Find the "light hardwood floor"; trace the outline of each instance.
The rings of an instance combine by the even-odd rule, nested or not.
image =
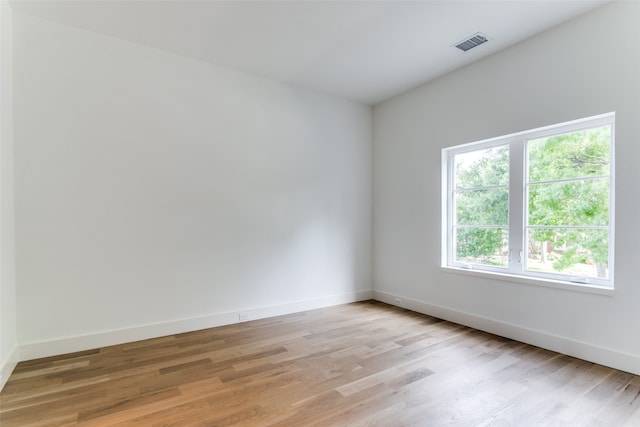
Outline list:
[[[0,395],[0,426],[23,426],[364,426],[640,426],[640,377],[409,311],[370,301],[328,308],[20,363]]]

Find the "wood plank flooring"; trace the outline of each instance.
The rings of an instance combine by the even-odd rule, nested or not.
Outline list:
[[[370,301],[317,310],[20,363],[0,395],[0,423],[1,427],[24,426],[453,426],[640,426],[640,377],[377,302]]]

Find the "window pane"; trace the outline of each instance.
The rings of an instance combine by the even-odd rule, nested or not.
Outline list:
[[[559,273],[581,277],[608,278],[608,230],[596,229],[529,229],[528,233],[527,250],[528,248],[527,270],[551,273]]]
[[[593,176],[602,176],[609,175],[610,159],[611,126],[606,126],[538,139],[528,141],[529,175],[529,182],[533,182]]]
[[[508,146],[500,146],[466,153],[456,154],[454,159],[455,163],[455,189],[468,188],[474,188],[501,185],[508,185],[509,181],[508,171],[509,169],[509,151]]]
[[[529,225],[580,226],[607,226],[609,222],[609,211],[610,183],[608,179],[602,179],[540,184],[533,184],[529,186],[528,203]]]
[[[462,225],[508,225],[508,205],[509,201],[508,188],[497,188],[497,189],[461,191],[457,193],[455,201],[457,224]]]
[[[508,232],[506,228],[457,228],[455,231],[455,255],[456,261],[461,262],[506,267],[507,265],[507,252]]]

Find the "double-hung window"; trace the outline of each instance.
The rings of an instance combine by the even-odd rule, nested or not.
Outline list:
[[[613,288],[613,186],[614,113],[603,115],[449,148],[443,149],[443,266],[470,269],[563,282]]]

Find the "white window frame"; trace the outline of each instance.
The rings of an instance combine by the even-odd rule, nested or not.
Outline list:
[[[526,279],[525,283],[540,283],[547,287],[551,284],[558,284],[567,289],[578,288],[585,288],[610,290],[614,288],[614,263],[615,173],[614,156],[615,138],[615,112],[600,115],[544,127],[480,141],[449,147],[442,150],[442,268],[495,275],[502,279],[517,279]],[[583,277],[574,277],[561,273],[526,271],[527,249],[526,245],[527,221],[527,191],[528,171],[526,155],[528,141],[546,137],[589,129],[603,126],[611,126],[609,178],[610,183],[609,214],[609,261],[607,278]],[[454,157],[459,154],[502,146],[509,145],[509,209],[508,222],[509,238],[508,249],[509,253],[507,266],[503,267],[478,264],[469,264],[455,261],[453,236],[454,230],[454,174],[455,170]]]

